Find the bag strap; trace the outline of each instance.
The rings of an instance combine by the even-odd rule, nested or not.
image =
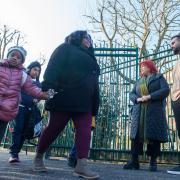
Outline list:
[[[27,79],[27,75],[28,76],[26,72],[23,71],[22,73],[22,77],[21,86],[22,87]]]

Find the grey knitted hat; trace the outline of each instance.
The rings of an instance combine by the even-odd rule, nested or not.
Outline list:
[[[15,50],[19,51],[21,53],[23,62],[24,63],[27,53],[27,51],[21,46],[15,46],[11,47],[8,49],[7,58],[9,54],[10,53]]]

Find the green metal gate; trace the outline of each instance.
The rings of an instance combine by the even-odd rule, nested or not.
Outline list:
[[[129,112],[131,105],[129,98],[129,93],[134,83],[138,77],[138,49],[130,47],[131,48],[123,47],[125,48],[115,47],[113,48],[96,48],[96,57],[100,66],[101,74],[99,79],[101,103],[97,120],[97,125],[94,134],[92,144],[92,149],[93,149],[91,154],[92,158],[97,159],[116,160],[120,158],[124,152],[128,152],[130,148],[130,142],[129,138],[130,130],[130,119]]]

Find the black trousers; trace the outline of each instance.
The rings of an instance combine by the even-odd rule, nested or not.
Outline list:
[[[173,110],[176,123],[176,127],[178,132],[178,136],[180,140],[180,99],[176,100],[178,101],[172,101],[172,108]]]
[[[7,122],[0,120],[0,144],[4,136],[7,126],[8,122]]]
[[[147,147],[147,155],[155,158],[159,156],[160,156],[160,142],[158,141],[152,140],[148,142]],[[135,139],[132,140],[131,145],[131,152],[132,156],[137,157],[139,155],[143,155],[143,142],[140,142],[138,135],[137,135]]]

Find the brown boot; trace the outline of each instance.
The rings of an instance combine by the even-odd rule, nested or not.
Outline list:
[[[87,159],[83,158],[84,159],[79,159],[77,160],[77,164],[75,168],[75,170],[73,174],[74,176],[78,176],[86,179],[95,179],[99,178],[99,174],[96,173],[88,169]]]
[[[41,154],[37,153],[35,156],[34,160],[33,161],[33,170],[35,171],[42,172],[46,172],[47,170],[44,164],[43,159],[43,154]]]

